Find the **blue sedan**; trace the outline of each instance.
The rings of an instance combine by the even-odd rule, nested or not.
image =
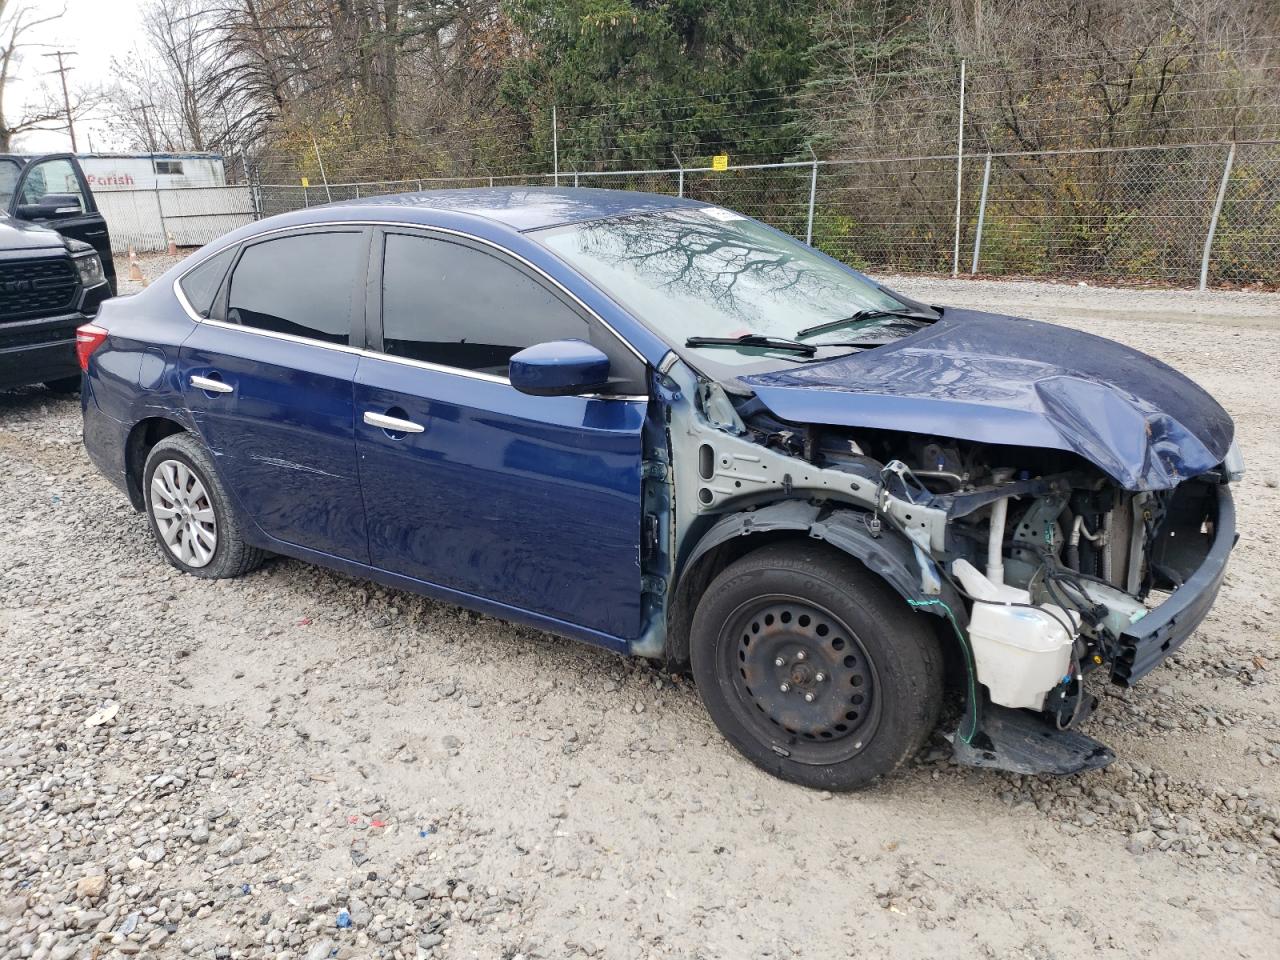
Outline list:
[[[395,195],[289,213],[239,230],[202,249],[138,295],[110,300],[78,334],[86,450],[144,513],[163,557],[182,572],[211,579],[243,575],[278,553],[613,649],[691,667],[707,710],[732,745],[771,774],[820,789],[857,789],[891,772],[937,727],[948,683],[962,694],[944,729],[961,763],[1064,774],[1107,764],[1112,751],[1083,732],[1100,682],[1132,685],[1181,646],[1214,602],[1235,537],[1231,484],[1243,471],[1230,417],[1202,389],[1162,363],[1109,341],[1034,321],[919,303],[750,218],[693,200],[614,191],[516,188]]]

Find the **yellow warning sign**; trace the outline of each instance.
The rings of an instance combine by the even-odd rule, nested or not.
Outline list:
[[[309,178],[305,177],[301,177],[301,184],[304,189],[309,187]]]
[[[729,160],[728,154],[719,154],[712,157],[712,169],[715,171],[724,171],[728,170]]]

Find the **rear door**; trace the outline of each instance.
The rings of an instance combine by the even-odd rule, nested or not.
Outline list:
[[[641,431],[645,416],[644,365],[632,351],[551,282],[500,251],[459,237],[388,229],[376,235],[371,259],[370,352],[361,359],[355,382],[357,447],[373,564],[388,570],[617,637],[634,638],[640,629]],[[613,374],[627,375],[633,396],[534,397],[518,393],[506,378],[510,355],[535,343],[567,338],[588,339],[611,356]],[[404,420],[413,432],[383,428],[378,417]]]
[[[36,160],[28,164],[20,175],[10,209],[14,217],[50,227],[65,236],[83,241],[95,247],[101,259],[112,291],[116,289],[114,265],[112,260],[108,228],[77,162],[69,156],[55,156]],[[48,216],[42,209],[43,201],[52,194],[74,198],[74,203],[65,206],[79,206],[79,213],[68,215]]]
[[[183,290],[193,312],[208,314],[180,349],[180,372],[187,402],[204,441],[214,453],[223,478],[244,510],[268,535],[282,542],[360,562],[368,562],[368,549],[355,460],[352,386],[363,329],[363,299],[370,231],[362,226],[302,229],[254,241],[227,255],[220,268],[213,258],[183,277]],[[202,291],[217,290],[206,311]]]

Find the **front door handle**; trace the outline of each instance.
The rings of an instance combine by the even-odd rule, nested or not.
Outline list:
[[[221,380],[195,375],[190,376],[190,383],[192,386],[207,392],[224,394],[233,392],[233,386]]]
[[[422,433],[426,428],[422,425],[411,421],[369,411],[363,414],[364,423],[395,433]]]

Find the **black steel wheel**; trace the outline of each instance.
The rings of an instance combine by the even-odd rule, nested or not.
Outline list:
[[[705,705],[725,737],[751,761],[781,778],[824,790],[859,789],[892,771],[919,747],[935,724],[942,694],[942,655],[932,629],[898,595],[860,563],[826,545],[800,541],[769,546],[749,554],[725,569],[707,588],[695,613],[691,635],[692,669]]]
[[[792,758],[813,763],[838,763],[859,753],[875,732],[878,716],[876,668],[855,632],[835,614],[818,603],[795,596],[766,595],[744,603],[722,626],[727,635],[718,646],[728,661],[721,669],[734,674],[735,711],[744,723],[760,728],[762,737],[785,733],[791,742],[790,751]]]

